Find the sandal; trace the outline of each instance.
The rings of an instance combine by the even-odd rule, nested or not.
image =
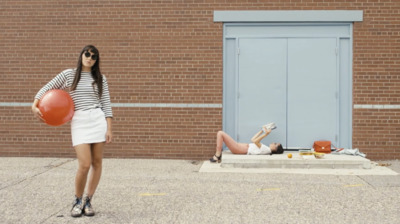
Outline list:
[[[217,163],[215,162],[221,163],[222,155],[222,153],[219,157],[215,155],[211,158],[210,157],[210,162],[215,163]],[[215,158],[217,159],[214,159]]]

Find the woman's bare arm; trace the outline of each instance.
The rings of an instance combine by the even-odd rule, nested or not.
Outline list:
[[[270,134],[271,130],[270,129],[266,130],[264,126],[263,128],[265,132],[264,134],[260,134],[264,131],[261,130],[254,135],[251,140],[254,144],[255,143],[260,149],[261,145],[260,141],[264,138]]]

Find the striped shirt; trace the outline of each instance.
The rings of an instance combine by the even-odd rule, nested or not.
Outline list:
[[[92,77],[91,72],[81,72],[81,77],[79,82],[75,90],[69,92],[73,101],[75,106],[75,110],[86,110],[91,109],[96,107],[100,107],[103,111],[106,117],[113,117],[110,99],[107,81],[105,76],[103,74],[103,93],[100,99],[98,95],[97,85],[91,85],[95,81]],[[72,86],[73,81],[75,77],[75,69],[68,69],[63,71],[54,78],[49,82],[36,94],[35,99],[40,100],[43,95],[48,91],[52,89],[60,89],[69,90]]]

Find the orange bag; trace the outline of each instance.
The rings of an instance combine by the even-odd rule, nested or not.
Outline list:
[[[331,141],[314,141],[313,147],[315,152],[330,153],[331,153]]]

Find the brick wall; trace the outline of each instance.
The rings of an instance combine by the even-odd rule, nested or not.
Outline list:
[[[400,12],[400,1],[364,1],[357,9],[364,9],[364,22],[354,23],[353,69],[353,104],[382,105],[400,105]],[[400,109],[353,109],[353,147],[367,153],[368,158],[377,159],[400,159]]]
[[[353,146],[358,148],[362,151],[366,151],[369,158],[377,159],[400,158],[399,142],[400,136],[400,115],[399,110],[390,110],[384,109],[368,110],[362,109],[364,110],[355,110],[353,122]]]
[[[1,0],[0,5],[0,50],[0,67],[1,73],[0,103],[31,103],[36,92],[47,82],[62,70],[76,66],[78,54],[85,44],[95,44],[101,52],[101,69],[108,79],[113,103],[159,103],[222,104],[222,24],[213,22],[213,10],[364,10],[364,22],[354,23],[354,39],[353,98],[354,104],[399,104],[400,87],[399,58],[400,3],[396,1],[362,0],[356,1],[313,0],[291,1],[273,0],[257,1],[253,0],[243,1],[174,0],[168,1],[71,1]],[[205,159],[211,156],[215,147],[215,133],[222,128],[222,108],[187,108],[115,107],[114,112],[114,143],[107,146],[105,156],[112,157]],[[0,156],[49,156],[74,157],[70,141],[69,126],[50,127],[36,121],[31,114],[30,106],[0,106]],[[387,159],[400,158],[398,132],[399,110],[379,110],[353,109],[353,147],[358,148],[372,159]]]

